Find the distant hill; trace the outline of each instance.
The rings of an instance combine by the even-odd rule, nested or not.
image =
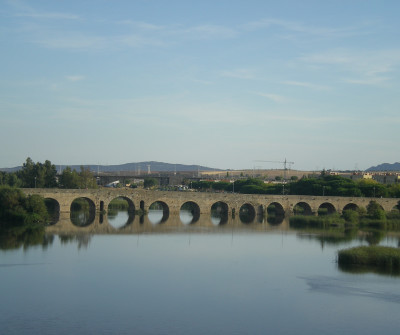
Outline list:
[[[89,168],[92,172],[108,172],[131,171],[140,172],[144,173],[148,171],[148,166],[150,166],[150,172],[172,172],[176,171],[178,172],[203,171],[219,171],[219,169],[196,165],[175,164],[152,161],[147,161],[145,162],[129,163],[117,165],[88,165],[82,164],[85,168]],[[62,165],[62,166],[55,164],[58,172],[64,169],[68,166],[75,170],[79,171],[81,165]],[[0,168],[0,171],[10,172],[14,172],[20,170],[22,166],[10,168]]]
[[[397,162],[392,164],[388,163],[383,163],[376,166],[371,167],[366,170],[367,172],[380,171],[400,171],[400,162]]]

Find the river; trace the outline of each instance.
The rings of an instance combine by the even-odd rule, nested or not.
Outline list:
[[[337,251],[343,248],[371,243],[370,235],[362,231],[347,235],[333,229],[322,231],[292,229],[286,221],[271,226],[264,218],[247,224],[229,219],[223,226],[218,218],[213,218],[192,224],[190,213],[184,213],[178,218],[169,217],[162,223],[162,213],[155,211],[144,218],[130,217],[125,211],[118,211],[111,216],[91,225],[72,228],[64,232],[55,225],[48,228],[44,244],[30,246],[26,244],[16,248],[3,248],[0,252],[1,299],[0,322],[2,334],[269,334],[399,334],[400,277],[366,272],[354,273],[341,271],[336,263]],[[379,237],[380,245],[398,246],[400,235],[393,233]]]

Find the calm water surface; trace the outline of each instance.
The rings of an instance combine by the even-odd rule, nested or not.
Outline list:
[[[221,227],[217,218],[209,219],[209,225],[195,226],[187,213],[162,223],[162,212],[151,213],[147,219],[131,218],[124,212],[119,212],[101,223],[99,233],[89,227],[77,227],[70,231],[49,236],[51,242],[45,247],[39,246],[0,251],[1,301],[0,320],[1,334],[272,334],[398,334],[400,323],[400,278],[375,274],[353,274],[340,271],[336,263],[337,250],[355,245],[367,244],[367,240],[360,235],[347,242],[314,233],[292,230],[283,223],[274,227],[265,222],[254,222],[248,225],[227,223]],[[379,244],[397,246],[399,242],[398,236],[386,236]],[[58,223],[51,228],[57,229]]]

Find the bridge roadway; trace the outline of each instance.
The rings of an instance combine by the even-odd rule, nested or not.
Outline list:
[[[112,200],[121,197],[127,201],[131,212],[139,209],[149,211],[151,204],[158,203],[166,216],[179,214],[182,205],[189,203],[194,214],[198,216],[202,214],[210,215],[212,206],[218,203],[220,210],[231,216],[239,213],[244,209],[252,215],[264,214],[270,205],[274,205],[276,212],[283,215],[292,215],[296,206],[302,207],[305,214],[316,215],[321,207],[329,213],[340,212],[347,209],[366,208],[373,199],[386,211],[391,211],[394,207],[400,208],[400,199],[390,198],[340,197],[322,196],[280,195],[267,195],[197,192],[158,191],[138,189],[110,188],[100,188],[83,190],[69,189],[21,189],[27,195],[38,194],[47,199],[52,199],[57,203],[57,207],[60,213],[70,213],[72,203],[75,199],[84,198],[88,201],[93,212],[106,212],[109,204]]]

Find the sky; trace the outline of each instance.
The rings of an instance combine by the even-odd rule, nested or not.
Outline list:
[[[338,0],[332,1],[204,0],[200,1],[150,0],[65,0],[56,1],[0,0],[0,167],[20,166],[29,156],[35,163],[49,160],[55,165],[96,164],[108,165],[146,161],[201,165],[225,169],[280,168],[285,159],[294,163],[291,168],[301,170],[332,170],[363,169],[385,162],[399,162],[400,124],[400,1]]]

